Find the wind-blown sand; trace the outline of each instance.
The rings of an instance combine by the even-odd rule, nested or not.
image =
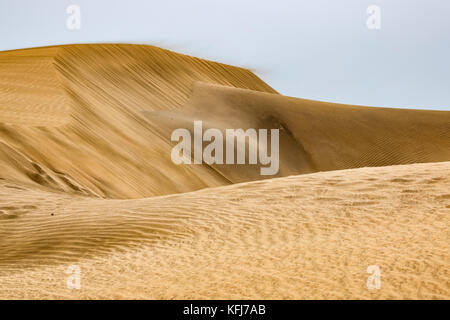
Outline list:
[[[2,177],[50,190],[109,198],[137,198],[191,191],[262,178],[257,166],[178,166],[172,163],[170,133],[178,125],[192,129],[192,120],[203,120],[206,126],[221,128],[281,128],[280,145],[280,170],[278,176],[369,166],[381,166],[422,162],[450,161],[450,112],[359,107],[319,102],[281,96],[248,70],[186,56],[150,46],[106,45],[77,45],[21,50],[0,53],[0,72],[6,76],[0,85],[0,166]]]
[[[0,85],[0,152],[6,155],[0,158],[0,167],[3,178],[18,180],[35,186],[72,193],[112,198],[136,198],[190,191],[229,183],[207,167],[195,166],[181,169],[170,161],[171,138],[161,137],[147,120],[142,111],[174,108],[187,102],[194,81],[201,81],[275,93],[275,91],[248,70],[190,57],[154,47],[133,45],[107,45],[77,45],[21,50],[0,53],[0,71],[2,78]]]
[[[280,130],[280,169],[276,177],[305,173],[362,167],[384,166],[400,164],[446,161],[450,160],[450,112],[353,106],[300,99],[273,94],[209,84],[196,83],[190,100],[178,110],[164,110],[145,113],[155,127],[159,129],[163,137],[170,137],[172,131],[177,128],[188,128],[193,136],[193,121],[202,119],[204,131],[209,128],[219,128],[224,136],[226,128],[261,129],[273,128]],[[266,177],[260,175],[259,166],[227,165],[212,165],[212,167],[232,183],[256,180]]]
[[[210,299],[386,299],[448,299],[450,295],[449,219],[450,203],[450,112],[361,107],[320,102],[282,96],[248,70],[186,56],[150,46],[124,45],[72,45],[3,52],[0,56],[0,299],[90,298]],[[202,120],[206,128],[280,128],[280,171],[276,177],[261,177],[257,166],[174,165],[170,159],[171,147],[170,132],[177,127],[192,128],[193,120]],[[68,290],[66,267],[76,264],[82,269],[81,290]],[[366,268],[377,264],[381,270],[381,290],[368,290]]]

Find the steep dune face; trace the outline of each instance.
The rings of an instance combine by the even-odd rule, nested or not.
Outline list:
[[[27,183],[36,187],[80,194],[112,198],[135,198],[191,191],[203,188],[273,177],[261,175],[260,165],[215,165],[177,166],[170,159],[173,144],[170,140],[171,131],[178,127],[192,129],[193,120],[202,120],[205,128],[249,128],[280,129],[280,166],[276,177],[320,171],[361,167],[450,160],[450,113],[446,112],[368,108],[317,102],[280,96],[271,88],[248,70],[207,61],[148,46],[130,45],[71,45],[67,46],[21,50],[0,53],[0,70],[2,77],[0,84],[0,177]]]
[[[399,298],[448,299],[450,184],[450,140],[450,112],[361,107],[332,104],[280,96],[250,71],[186,56],[148,46],[122,45],[72,45],[0,53],[0,261],[0,298],[145,298],[149,299],[200,298],[229,299]],[[263,178],[258,165],[175,165],[171,159],[171,131],[177,128],[192,129],[194,120],[202,120],[204,129],[278,129],[280,133],[280,167],[276,179],[246,182]],[[366,288],[367,267],[372,265],[381,268],[381,291]],[[82,276],[80,290],[68,290],[66,270],[70,265],[79,266]]]
[[[72,298],[221,299],[417,299],[449,299],[449,286],[450,162],[371,168],[365,168],[315,173],[207,189],[190,193],[131,200],[98,199],[31,189],[23,185],[0,180],[0,298]],[[81,271],[81,290],[69,290],[66,285],[68,276],[65,272],[70,265],[77,265]],[[381,290],[369,290],[366,285],[368,275],[367,266],[377,265],[381,271]]]
[[[209,168],[200,166],[180,169],[170,161],[171,146],[166,139],[160,137],[143,117],[141,110],[157,110],[174,108],[187,101],[192,84],[197,80],[270,92],[276,92],[248,70],[186,56],[150,46],[126,45],[72,45],[56,47],[21,50],[0,53],[0,70],[2,77],[0,84],[0,154],[9,154],[11,150],[20,157],[21,161],[12,161],[10,156],[0,156],[1,177],[26,182],[35,186],[82,194],[91,194],[103,197],[132,198],[188,191],[228,183],[225,179]],[[62,177],[63,181],[52,181],[55,176]]]
[[[363,167],[383,166],[414,163],[446,161],[450,160],[450,112],[351,106],[300,99],[242,89],[199,83],[195,85],[191,99],[181,110],[173,111],[169,110],[146,112],[147,116],[163,135],[169,139],[172,131],[177,128],[188,128],[193,136],[193,122],[201,119],[204,130],[211,128],[219,128],[225,138],[225,129],[231,128],[280,129],[280,170],[276,176],[284,176],[305,173]],[[215,164],[211,166],[233,183],[261,179],[260,171],[261,165],[219,165]]]

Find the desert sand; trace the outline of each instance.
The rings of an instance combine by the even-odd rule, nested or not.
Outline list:
[[[0,298],[78,298],[222,299],[259,298],[290,299],[401,299],[448,299],[450,295],[449,266],[450,162],[342,170],[294,176],[214,188],[188,193],[133,200],[108,200],[39,191],[2,181],[0,185],[1,198]],[[66,286],[66,267],[74,264],[81,268],[81,290],[69,290]],[[368,290],[366,267],[377,264],[381,271],[381,290]]]
[[[282,96],[248,70],[187,56],[150,46],[134,45],[95,44],[61,46],[0,52],[0,299],[400,299],[448,299],[450,295],[450,219],[450,112],[366,107],[321,102]],[[260,176],[256,165],[175,165],[170,158],[171,147],[170,132],[179,127],[191,128],[193,120],[202,120],[208,128],[276,128],[280,130],[280,170],[275,177]],[[76,264],[81,270],[81,290],[68,290],[66,268]],[[369,265],[378,265],[381,271],[381,288],[369,290],[366,285]]]

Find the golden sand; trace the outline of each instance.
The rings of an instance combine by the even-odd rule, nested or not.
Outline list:
[[[282,96],[248,70],[199,59],[148,46],[106,45],[75,45],[0,52],[0,299],[101,299],[191,299],[448,299],[450,295],[449,249],[450,239],[450,112],[361,107],[320,102]],[[276,128],[280,130],[280,171],[276,177],[261,177],[255,165],[175,165],[170,158],[171,149],[170,132],[177,127],[191,128],[193,120],[202,120],[207,128]],[[66,269],[75,264],[81,269],[81,290],[68,290]],[[367,266],[377,265],[381,271],[380,290],[366,288]]]
[[[449,266],[450,162],[343,170],[301,175],[214,188],[188,193],[133,200],[108,200],[39,191],[3,181],[0,185],[1,258],[0,263],[0,298],[43,298],[108,299],[112,298],[179,299],[403,299],[446,299],[450,297]],[[76,264],[81,270],[81,290],[69,290],[66,285],[66,267]],[[375,264],[381,269],[381,289],[368,290],[366,268]]]

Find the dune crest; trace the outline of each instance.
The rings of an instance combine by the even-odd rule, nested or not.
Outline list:
[[[191,57],[149,46],[134,45],[92,44],[18,50],[0,53],[0,113],[0,299],[137,299],[417,299],[448,299],[450,202],[450,112],[361,107],[283,97],[248,70]],[[277,176],[261,176],[258,165],[177,165],[171,161],[171,131],[177,128],[192,129],[194,120],[201,120],[205,128],[230,129],[278,129],[280,133],[280,167]],[[376,265],[382,270],[381,289],[373,291],[366,288],[367,268]],[[69,290],[66,269],[74,264],[82,273],[80,290]]]
[[[108,198],[135,198],[189,191],[226,184],[226,180],[209,168],[201,167],[186,168],[181,170],[170,161],[170,144],[155,131],[142,114],[141,110],[159,110],[176,108],[188,100],[191,88],[195,81],[203,81],[276,93],[270,87],[248,70],[183,55],[155,47],[142,45],[95,44],[91,45],[73,45],[0,52],[0,70],[3,79],[0,83],[0,122],[0,149],[7,153],[5,144],[28,160],[52,171],[52,175],[63,175],[71,178],[84,192],[75,189],[69,190],[53,183],[39,183],[45,179],[28,179],[30,185],[78,194],[88,193]],[[0,156],[1,177],[11,179],[26,165]],[[31,174],[36,176],[41,174],[35,170]]]
[[[276,177],[315,172],[363,167],[385,166],[402,164],[445,161],[450,161],[450,112],[354,106],[328,103],[242,89],[202,83],[196,83],[190,101],[179,110],[168,110],[145,112],[147,116],[164,137],[170,138],[171,132],[178,127],[190,130],[193,137],[193,121],[202,120],[204,129],[217,127],[225,137],[225,130],[229,128],[280,129],[280,169]],[[231,182],[235,183],[273,177],[260,175],[260,165],[219,165],[215,164],[211,166]]]
[[[248,70],[183,55],[154,47],[140,45],[94,44],[90,45],[73,45],[0,52],[0,71],[6,74],[7,81],[0,82],[0,88],[5,94],[0,95],[0,155],[1,177],[45,189],[106,198],[137,198],[192,191],[204,188],[273,177],[260,175],[260,167],[252,165],[218,165],[178,166],[171,161],[170,155],[173,144],[170,140],[171,130],[180,127],[191,128],[194,120],[203,120],[205,126],[222,129],[229,128],[280,129],[280,168],[276,177],[330,170],[424,162],[450,161],[450,112],[445,112],[348,106],[287,97],[283,97]],[[21,156],[12,161],[9,150]],[[44,174],[39,168],[46,168]]]

